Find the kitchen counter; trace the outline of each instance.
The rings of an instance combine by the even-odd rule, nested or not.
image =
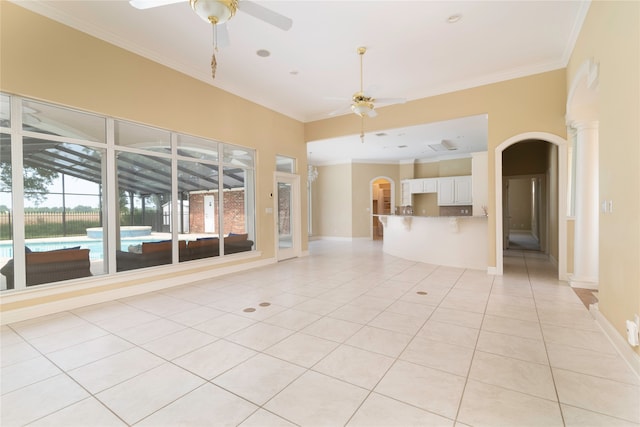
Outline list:
[[[377,215],[384,228],[383,252],[409,260],[447,266],[487,270],[488,264],[488,229],[486,216],[428,216],[406,215]]]

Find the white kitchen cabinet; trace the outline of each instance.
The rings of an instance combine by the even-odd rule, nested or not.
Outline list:
[[[411,179],[410,181],[409,179],[410,190],[411,194],[423,193],[423,184],[422,179]]]
[[[400,206],[408,206],[412,204],[411,192],[410,183],[411,180],[402,180],[401,183],[401,201]]]
[[[438,190],[438,178],[426,178],[428,179],[423,179],[423,193],[436,193]]]
[[[455,193],[454,178],[450,177],[451,178],[440,178],[438,181],[438,205],[440,206],[455,205]]]
[[[438,205],[441,206],[464,205],[468,205],[472,204],[472,185],[471,176],[461,176],[457,177],[438,178]]]
[[[455,177],[454,180],[454,197],[456,204],[468,205],[472,204],[472,183],[471,176]]]
[[[414,179],[408,180],[410,184],[410,190],[411,194],[430,193],[437,193],[437,184],[438,178],[421,178],[419,179]]]

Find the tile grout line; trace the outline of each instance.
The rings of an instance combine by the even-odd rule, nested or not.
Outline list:
[[[482,315],[482,319],[479,326],[478,332],[467,372],[465,378],[465,380],[461,394],[458,402],[457,409],[454,420],[457,424],[458,420],[459,422],[460,412],[462,408],[462,404],[466,390],[470,377],[471,370],[472,368],[477,350],[478,343],[482,332],[482,327],[484,323],[486,312],[489,302],[495,281],[495,275],[491,281],[491,285],[489,291]]]
[[[538,320],[538,324],[542,338],[542,342],[545,350],[545,354],[548,362],[549,372],[550,372],[557,401],[557,405],[559,410],[561,420],[563,425],[566,426],[566,423],[562,409],[562,406],[554,373],[549,355],[547,344],[545,339],[541,321],[538,309],[538,303],[536,298],[536,294],[533,288],[531,277],[532,275],[527,258],[523,252],[524,263],[532,293],[536,314]]]

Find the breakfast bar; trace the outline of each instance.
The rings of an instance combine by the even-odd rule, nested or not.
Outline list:
[[[486,270],[488,263],[488,232],[486,216],[423,216],[401,215],[378,215],[384,229],[383,251],[391,255],[410,260],[446,266]]]

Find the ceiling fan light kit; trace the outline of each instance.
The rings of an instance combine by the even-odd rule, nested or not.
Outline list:
[[[211,75],[214,80],[217,68],[217,60],[215,55],[218,45],[218,25],[224,24],[234,16],[240,5],[240,0],[188,0],[190,5],[194,12],[202,19],[212,25],[213,31],[214,52],[211,61]],[[262,6],[249,0],[243,0],[241,10],[254,17],[279,28],[285,31],[290,30],[293,21],[289,18]],[[187,0],[129,0],[130,5],[138,9],[145,9],[182,2]],[[224,25],[220,27],[222,41],[228,41],[226,28]]]
[[[347,112],[350,110],[355,114],[361,118],[361,129],[360,136],[361,142],[364,142],[364,118],[366,117],[373,118],[377,116],[374,103],[398,104],[406,102],[406,100],[402,98],[383,98],[377,99],[365,93],[363,89],[363,56],[368,51],[366,47],[360,46],[356,51],[360,58],[360,90],[352,95],[349,107],[339,109],[329,114],[330,116],[341,113]]]
[[[190,0],[190,5],[196,14],[204,20],[214,25],[224,23],[234,16],[238,7],[238,0]]]

